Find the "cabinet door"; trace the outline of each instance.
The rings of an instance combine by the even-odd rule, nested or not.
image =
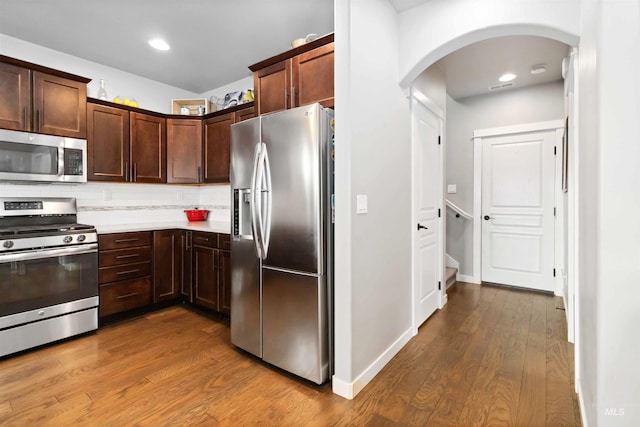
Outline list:
[[[33,81],[33,124],[32,129],[36,132],[63,136],[75,138],[86,139],[86,84],[40,72],[32,71]]]
[[[218,250],[201,246],[194,246],[192,251],[193,259],[193,281],[194,303],[214,310],[218,310],[218,270],[217,266],[218,260]]]
[[[326,107],[334,107],[334,43],[328,44],[298,55],[293,58],[292,68],[295,106],[299,106],[319,102]]]
[[[129,162],[129,138],[130,134],[129,111],[90,103],[87,106],[87,153],[88,163],[87,178],[91,181],[111,181],[122,182],[128,180]]]
[[[256,110],[259,115],[291,108],[290,87],[291,89],[291,59],[286,60],[269,66],[254,72],[254,92],[255,98],[254,103]]]
[[[219,251],[219,287],[220,291],[219,306],[220,304],[219,311],[225,314],[230,314],[231,308],[231,259],[229,251]]]
[[[28,69],[10,64],[0,63],[0,128],[29,131],[31,127],[31,104],[30,81],[30,74]]]
[[[131,182],[157,183],[162,183],[166,182],[166,119],[161,117],[154,116],[135,112],[130,112],[131,128],[131,161],[132,165]]]
[[[230,148],[230,128],[234,121],[234,113],[230,113],[223,115],[210,118],[204,121],[204,177],[203,181],[207,183],[216,183],[229,182]]]
[[[180,231],[170,230],[154,231],[153,236],[153,303],[165,300],[177,299],[181,295],[183,274],[182,267],[183,247],[181,246],[182,242]]]
[[[183,273],[181,292],[182,297],[189,302],[193,302],[192,283],[192,271],[193,267],[192,258],[192,248],[191,246],[192,232],[188,231],[180,231],[181,241],[181,245],[183,253],[181,260]]]
[[[236,123],[256,117],[255,110],[254,106],[246,108],[237,111],[234,113],[235,115],[234,123]]]
[[[202,121],[199,119],[167,119],[167,183],[199,183],[202,179]]]

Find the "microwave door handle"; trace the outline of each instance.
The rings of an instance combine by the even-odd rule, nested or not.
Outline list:
[[[58,150],[58,156],[57,175],[61,177],[62,176],[64,175],[64,147],[59,145]]]

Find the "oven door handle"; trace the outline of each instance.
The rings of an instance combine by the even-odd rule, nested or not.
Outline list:
[[[91,244],[87,244],[70,247],[68,247],[30,251],[4,254],[0,254],[0,264],[9,262],[33,260],[63,256],[79,255],[93,253],[97,252],[98,245],[94,243]]]

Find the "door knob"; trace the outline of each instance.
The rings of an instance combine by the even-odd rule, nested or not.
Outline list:
[[[490,220],[490,216],[486,215],[484,216],[484,220]]]
[[[425,226],[424,226],[419,223],[417,225],[417,230],[419,231],[421,229],[427,230],[429,228]]]

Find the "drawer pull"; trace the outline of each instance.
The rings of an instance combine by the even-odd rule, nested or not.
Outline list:
[[[139,254],[131,254],[127,255],[119,255],[114,258],[118,259],[123,259],[139,257],[141,255]]]
[[[138,238],[129,238],[125,239],[119,239],[115,240],[115,243],[121,243],[137,241],[140,239]]]
[[[138,292],[134,292],[136,293],[131,293],[123,295],[120,295],[115,298],[119,299],[123,299],[133,297],[141,294]]]
[[[140,271],[140,269],[131,269],[133,270],[129,270],[116,272],[116,275],[123,275],[127,274],[136,273]]]

